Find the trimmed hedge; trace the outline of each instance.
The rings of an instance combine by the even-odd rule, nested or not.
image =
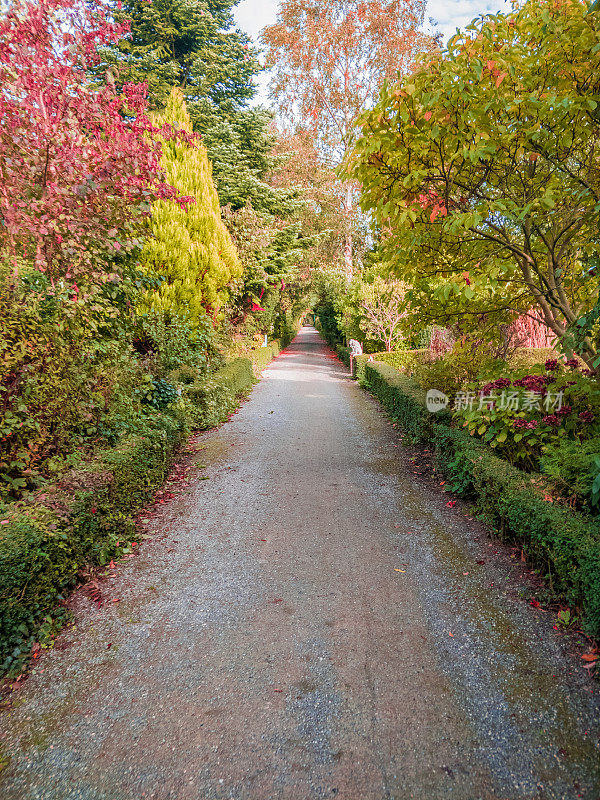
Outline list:
[[[356,362],[356,377],[360,380],[364,379],[365,375],[365,366],[371,357],[376,362],[388,364],[397,370],[411,374],[414,367],[420,363],[425,363],[432,360],[433,356],[430,350],[426,349],[404,349],[406,350],[393,351],[389,352],[385,351],[372,354],[364,354],[357,357]]]
[[[251,388],[255,381],[253,365],[251,358],[239,357],[231,360],[223,368],[188,386],[184,387],[183,396],[191,405],[191,428],[198,430],[204,430],[215,426],[225,421],[237,406],[237,397]]]
[[[340,361],[345,364],[349,368],[350,366],[350,352],[349,348],[341,344],[336,344],[335,349],[336,353]]]
[[[57,606],[75,582],[78,571],[86,564],[104,564],[121,553],[134,534],[133,515],[164,481],[174,452],[183,439],[184,429],[182,425],[167,423],[151,430],[142,436],[132,436],[99,456],[96,462],[66,475],[59,483],[40,492],[30,500],[11,504],[0,509],[0,629],[0,671],[15,674],[27,661],[34,641],[53,629],[64,614]]]
[[[445,411],[434,414],[427,411],[424,404],[425,394],[411,379],[386,364],[366,363],[364,385],[378,397],[392,418],[417,441],[429,441],[435,446],[436,465],[452,483],[451,487],[457,494],[476,501],[488,522],[497,527],[503,538],[517,542],[525,549],[534,565],[546,574],[554,591],[566,600],[569,605],[580,609],[585,632],[595,636],[600,635],[600,521],[543,499],[550,494],[550,488],[542,475],[524,473],[498,457],[484,443],[465,432],[451,427],[451,415]]]
[[[58,483],[39,492],[29,500],[0,507],[0,673],[16,674],[27,663],[33,643],[55,629],[64,615],[60,603],[75,583],[78,572],[87,564],[102,565],[121,554],[135,534],[134,515],[164,481],[175,453],[190,429],[206,429],[224,421],[237,405],[237,398],[251,388],[256,381],[251,358],[235,358],[210,376],[183,388],[182,403],[169,414],[156,414],[151,428],[99,453],[94,462],[67,474]],[[272,346],[265,357],[271,359],[275,350]]]
[[[278,340],[273,340],[265,347],[261,347],[251,351],[247,355],[251,359],[255,375],[258,378],[263,370],[280,352],[280,345]]]

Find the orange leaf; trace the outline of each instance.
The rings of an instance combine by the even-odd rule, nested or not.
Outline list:
[[[504,72],[500,74],[499,74],[495,82],[496,88],[500,88],[499,87],[506,76],[507,74],[508,73]]]
[[[580,657],[584,660],[590,662],[595,662],[599,657],[599,653],[594,653],[596,654],[584,654]]]

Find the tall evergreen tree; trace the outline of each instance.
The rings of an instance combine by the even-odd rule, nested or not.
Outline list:
[[[152,211],[152,236],[142,252],[142,260],[149,272],[165,279],[157,291],[148,293],[145,304],[166,314],[190,317],[191,322],[197,322],[206,312],[213,313],[221,307],[228,297],[227,286],[243,272],[232,239],[222,219],[218,196],[212,180],[211,168],[204,146],[199,142],[195,145],[180,141],[169,140],[163,143],[162,165],[167,179],[183,195],[195,198],[185,209],[173,201],[155,201]],[[164,112],[154,118],[157,125],[168,123],[191,133],[192,125],[181,90],[173,88]]]
[[[256,54],[247,35],[233,28],[232,10],[237,0],[123,0],[120,9],[114,11],[119,21],[129,21],[130,33],[104,52],[103,63],[99,69],[103,73],[112,65],[116,68],[112,72],[117,83],[147,82],[152,108],[160,110],[165,106],[172,87],[177,86],[182,92],[195,128],[203,133],[217,121],[234,118],[255,94],[253,78],[260,70]]]

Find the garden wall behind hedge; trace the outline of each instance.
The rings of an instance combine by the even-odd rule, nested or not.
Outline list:
[[[580,609],[585,631],[594,636],[600,635],[600,521],[545,500],[552,493],[543,476],[523,472],[496,456],[490,448],[464,431],[452,428],[450,412],[429,413],[425,405],[425,392],[409,378],[385,363],[365,362],[363,383],[381,402],[389,414],[415,441],[433,443],[437,466],[451,482],[451,489],[461,496],[475,501],[488,522],[496,527],[503,538],[520,543],[535,566],[546,575],[553,589],[571,606]]]

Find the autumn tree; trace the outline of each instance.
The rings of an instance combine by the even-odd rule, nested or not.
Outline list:
[[[106,272],[105,261],[138,247],[150,208],[149,201],[158,196],[174,197],[174,190],[161,179],[159,163],[161,146],[151,138],[152,126],[146,112],[147,103],[143,87],[128,83],[120,93],[110,84],[96,90],[89,86],[86,76],[96,60],[98,48],[120,38],[123,28],[110,22],[106,6],[70,0],[15,0],[0,21],[0,242],[3,252],[30,260],[53,281],[61,277],[76,282]]]
[[[387,352],[404,339],[402,326],[407,314],[407,302],[406,298],[408,286],[400,281],[391,279],[387,280],[377,275],[372,284],[365,284],[362,289],[359,309],[362,314],[360,326],[368,338],[383,341]]]
[[[270,90],[282,114],[294,126],[310,130],[316,138],[320,153],[330,166],[338,165],[355,140],[356,134],[354,123],[359,112],[371,105],[385,79],[394,79],[412,66],[416,53],[430,45],[430,40],[420,31],[425,9],[425,0],[370,0],[284,0],[281,4],[277,22],[263,30],[261,39],[266,48],[266,64],[274,70]],[[355,183],[346,179],[341,206],[347,222],[344,247],[346,268],[351,273],[353,260],[351,226],[354,209]]]
[[[384,87],[379,103],[361,119],[362,134],[347,162],[347,176],[363,184],[362,207],[371,214],[386,237],[386,260],[400,278],[412,284],[421,308],[473,318],[474,325],[484,315],[509,311],[514,316],[532,309],[554,335],[568,346],[571,328],[593,305],[598,293],[598,277],[585,264],[597,256],[600,203],[600,111],[600,11],[591,13],[583,0],[529,0],[512,13],[479,18],[402,82]],[[589,337],[582,352],[590,366],[597,364],[595,344]]]

